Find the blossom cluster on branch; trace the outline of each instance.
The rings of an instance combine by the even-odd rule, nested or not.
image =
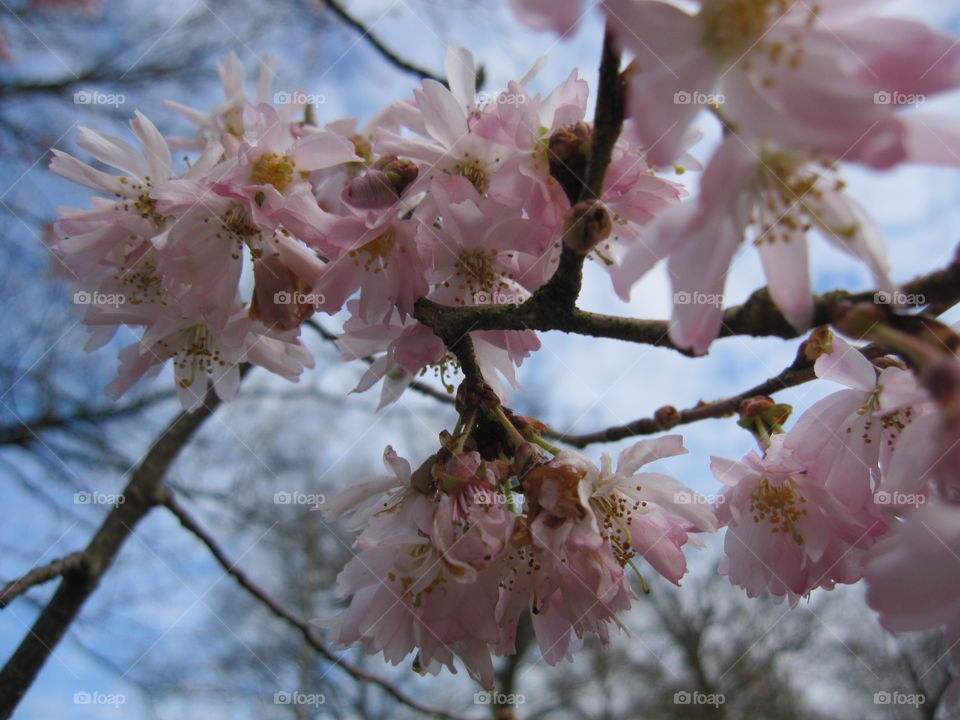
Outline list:
[[[960,363],[956,330],[904,309],[891,277],[884,238],[839,177],[841,161],[884,170],[909,162],[960,166],[960,134],[952,120],[903,109],[928,96],[960,87],[960,42],[921,23],[876,15],[874,1],[701,0],[696,14],[659,0],[605,0],[607,31],[595,122],[586,121],[588,86],[576,70],[546,96],[528,89],[541,64],[497,93],[478,92],[473,57],[454,47],[446,57],[447,86],[430,78],[361,127],[353,118],[318,124],[306,93],[272,93],[268,65],[251,99],[235,56],[219,66],[226,100],[210,112],[170,103],[198,127],[194,138],[167,138],[140,112],[130,124],[142,148],[105,133],[83,128],[77,145],[116,175],[55,150],[52,171],[100,192],[91,209],[63,209],[50,242],[64,270],[79,281],[75,298],[95,348],[109,342],[120,325],[143,330],[139,340],[121,351],[115,396],[172,360],[182,405],[196,408],[210,383],[224,400],[236,391],[240,363],[254,363],[294,381],[314,360],[299,338],[301,325],[316,313],[347,314],[338,342],[344,358],[371,360],[357,390],[383,382],[381,405],[394,401],[420,372],[463,370],[456,429],[441,435],[439,450],[415,470],[388,448],[384,458],[390,474],[353,486],[326,509],[331,518],[347,513],[362,525],[355,556],[338,578],[338,591],[350,606],[330,624],[337,645],[359,644],[395,663],[417,650],[416,667],[430,673],[460,660],[488,688],[493,682],[492,654],[512,654],[520,615],[528,609],[547,662],[569,658],[588,632],[605,642],[634,597],[628,574],[643,561],[677,584],[686,570],[682,548],[703,533],[727,527],[723,573],[753,596],[766,592],[795,601],[816,589],[867,579],[869,602],[891,630],[946,626],[955,653],[960,640],[960,505]],[[573,319],[583,261],[598,262],[620,299],[659,262],[666,262],[674,292],[670,344],[691,354],[704,354],[721,331],[726,278],[737,251],[748,241],[759,251],[771,302],[797,334],[809,330],[815,314],[806,238],[812,230],[865,265],[878,291],[878,304],[842,308],[834,322],[842,334],[881,349],[867,354],[826,328],[816,329],[803,348],[818,377],[846,387],[812,406],[787,430],[790,409],[766,397],[749,398],[741,408],[741,425],[755,434],[761,449],[738,461],[714,457],[711,467],[725,489],[712,505],[670,476],[637,471],[648,462],[686,452],[679,435],[642,441],[600,465],[544,442],[540,421],[515,416],[500,404],[517,366],[540,346],[535,332],[507,319],[532,307]],[[512,0],[522,23],[567,34],[575,28],[583,2]],[[706,164],[696,197],[680,181],[683,172],[701,167],[687,152],[700,138],[692,122],[707,109],[723,126],[723,137]],[[460,328],[442,322],[460,309],[497,308],[504,327]],[[194,153],[183,168],[176,169],[171,151]],[[620,70],[621,48],[634,58]]]

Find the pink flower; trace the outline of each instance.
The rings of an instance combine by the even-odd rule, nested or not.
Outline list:
[[[720,570],[733,584],[743,587],[751,598],[766,590],[777,596],[790,596],[793,601],[817,587],[831,588],[837,583],[852,583],[860,579],[862,554],[879,528],[866,525],[825,486],[822,478],[812,475],[789,448],[783,447],[783,435],[774,435],[765,458],[752,452],[739,462],[713,457],[711,467],[717,479],[727,486],[717,507],[717,517],[727,528],[724,557]]]
[[[944,626],[945,640],[955,669],[960,667],[960,590],[960,506],[934,497],[892,525],[890,531],[868,553],[863,577],[867,585],[867,604],[880,614],[880,622],[887,629],[895,632],[924,630]],[[955,679],[946,696],[948,705],[955,705],[960,699],[960,681]]]
[[[204,112],[168,99],[165,104],[180,113],[198,129],[194,138],[168,138],[171,147],[180,150],[202,150],[210,140],[220,141],[226,133],[241,139],[244,134],[244,107],[250,103],[257,105],[271,102],[271,87],[273,78],[276,73],[275,59],[268,56],[260,61],[257,90],[253,98],[249,97],[246,90],[245,68],[235,53],[231,51],[223,61],[216,64],[224,95],[224,101],[209,112]],[[291,103],[278,109],[285,121],[291,121],[295,113],[302,110],[303,104]]]
[[[699,197],[664,213],[644,241],[630,247],[617,277],[621,294],[660,259],[667,258],[674,292],[674,305],[670,336],[677,345],[703,354],[719,333],[727,272],[749,229],[761,257],[772,299],[795,329],[807,329],[812,319],[813,307],[806,235],[814,227],[833,246],[863,261],[881,290],[892,289],[884,239],[861,206],[842,191],[843,185],[834,177],[831,165],[818,164],[817,158],[768,146],[751,147],[735,136],[729,136],[715,153],[704,174]]]
[[[262,228],[276,228],[282,226],[307,242],[317,242],[322,235],[318,229],[329,225],[329,218],[318,206],[310,184],[305,178],[310,172],[360,160],[352,143],[337,133],[304,126],[296,131],[278,115],[277,111],[264,103],[257,106],[247,105],[243,111],[244,132],[240,143],[231,134],[223,137],[230,170],[212,186],[213,191],[222,196],[239,201],[252,223]]]
[[[678,585],[686,570],[686,561],[681,547],[689,541],[697,542],[695,533],[715,531],[718,527],[714,511],[707,500],[670,476],[649,472],[638,473],[637,469],[650,462],[688,452],[678,434],[639,442],[621,452],[614,471],[610,456],[604,453],[600,470],[591,465],[585,478],[591,490],[590,503],[601,522],[603,533],[623,565],[629,562],[635,554],[641,556],[663,576]]]
[[[902,443],[901,435],[914,419],[916,413],[910,408],[886,411],[881,408],[880,397],[886,386],[913,381],[909,371],[890,366],[881,372],[855,348],[836,335],[830,337],[830,352],[821,355],[814,365],[817,377],[844,385],[848,388],[827,396],[805,411],[784,438],[783,443],[805,467],[807,472],[823,480],[825,487],[865,525],[879,517],[875,496],[881,487],[881,467],[888,464],[891,455]]]
[[[502,482],[502,470],[494,463],[482,461],[478,452],[466,452],[451,457],[441,466],[434,466],[433,475],[443,489],[433,519],[431,540],[442,556],[449,572],[460,582],[468,583],[477,581],[479,572],[496,564],[505,554],[513,532],[515,516],[508,506],[503,492],[499,487]]]
[[[522,481],[528,506],[525,542],[518,543],[509,557],[497,616],[504,631],[500,646],[503,652],[513,652],[516,622],[522,609],[529,603],[533,617],[533,624],[544,660],[552,665],[564,659],[572,659],[572,653],[580,647],[585,632],[596,633],[604,645],[609,642],[609,624],[625,629],[616,614],[628,608],[634,595],[621,564],[601,533],[598,520],[590,506],[588,485],[584,482],[587,461],[576,453],[562,452],[549,462],[528,472]]]
[[[360,643],[368,653],[383,652],[386,661],[397,664],[413,651],[418,650],[416,662],[422,671],[436,674],[445,665],[454,673],[454,657],[459,656],[472,676],[488,689],[493,687],[493,670],[489,647],[498,642],[500,632],[494,619],[500,574],[482,555],[495,535],[509,534],[509,523],[491,535],[494,525],[481,507],[470,508],[480,496],[473,487],[465,489],[467,494],[444,503],[413,489],[410,465],[387,448],[383,459],[392,475],[367,481],[349,490],[325,510],[328,518],[349,512],[369,520],[355,544],[359,551],[337,577],[337,593],[342,598],[351,598],[349,608],[325,624],[332,628],[332,643],[338,648]],[[430,537],[438,525],[450,519],[477,521],[456,540],[446,533],[441,541]],[[491,509],[491,504],[482,499],[480,505]],[[458,549],[463,541],[468,549]]]
[[[669,165],[677,156],[693,119],[708,101],[719,105],[724,118],[744,137],[778,141],[790,148],[816,151],[885,168],[902,161],[910,150],[906,127],[897,113],[902,97],[921,97],[953,88],[960,82],[960,50],[952,37],[936,32],[919,22],[871,15],[874,3],[829,0],[814,6],[798,2],[726,0],[702,0],[695,16],[660,0],[605,0],[608,19],[626,47],[636,54],[630,84],[631,112],[654,164]]]

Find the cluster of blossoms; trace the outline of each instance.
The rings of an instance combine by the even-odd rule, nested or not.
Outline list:
[[[536,421],[511,415],[498,403],[517,366],[540,345],[534,331],[471,332],[478,367],[492,389],[471,374],[460,388],[458,426],[417,470],[387,449],[388,476],[357,485],[327,508],[332,518],[346,513],[365,525],[337,589],[350,606],[331,624],[337,645],[359,644],[395,663],[417,649],[417,667],[435,673],[458,657],[486,687],[492,686],[492,654],[514,653],[518,619],[529,608],[543,656],[552,663],[569,657],[589,631],[605,642],[634,597],[626,570],[640,559],[677,584],[686,569],[682,548],[700,533],[727,526],[723,573],[753,597],[765,591],[795,601],[813,590],[866,579],[869,602],[891,630],[946,626],[951,641],[960,640],[960,455],[960,338],[933,321],[872,307],[850,311],[843,332],[882,344],[880,359],[818,329],[804,348],[819,377],[847,387],[810,407],[787,432],[788,409],[757,397],[742,408],[742,424],[755,432],[762,447],[738,462],[714,457],[711,469],[726,489],[714,509],[671,477],[636,471],[647,462],[685,452],[679,435],[640,442],[599,468],[578,454],[549,448]],[[548,282],[563,257],[565,234],[576,220],[595,128],[585,121],[588,85],[575,71],[546,97],[526,89],[537,68],[486,103],[478,103],[473,58],[456,48],[447,56],[448,86],[425,79],[411,98],[391,103],[362,128],[351,118],[319,125],[301,104],[271,105],[268,67],[253,100],[246,96],[241,66],[232,56],[220,67],[226,101],[209,113],[174,104],[198,129],[193,139],[166,138],[139,112],[131,124],[143,151],[119,138],[84,128],[77,145],[121,175],[104,172],[56,150],[53,172],[111,196],[94,198],[92,210],[63,209],[51,242],[64,268],[75,276],[92,347],[106,344],[120,325],[143,328],[140,341],[122,351],[115,396],[172,359],[182,404],[195,408],[209,384],[226,399],[236,390],[239,362],[255,363],[293,380],[313,362],[298,333],[315,312],[346,314],[339,343],[344,359],[375,357],[357,389],[384,382],[382,404],[394,400],[419,372],[455,368],[458,360],[416,313],[421,298],[454,307],[522,304]],[[613,38],[636,56],[623,73],[628,113],[596,199],[608,219],[585,255],[605,269],[621,299],[657,262],[666,261],[676,299],[669,334],[676,347],[704,354],[720,331],[723,304],[681,301],[692,296],[721,298],[732,258],[746,240],[758,247],[773,302],[798,333],[810,328],[814,314],[806,239],[811,229],[864,264],[880,291],[893,289],[883,237],[837,176],[841,160],[884,170],[906,162],[957,163],[960,133],[939,117],[901,112],[905,103],[960,86],[960,43],[919,23],[872,15],[873,1],[700,0],[696,14],[659,0],[607,0],[601,4]],[[707,107],[724,125],[724,137],[706,165],[697,197],[660,173],[698,166],[684,153],[698,139],[691,123]],[[512,0],[523,22],[569,34],[582,11],[580,0]],[[183,170],[174,170],[171,149],[197,153]]]
[[[472,676],[487,688],[493,688],[492,654],[514,654],[520,614],[529,609],[542,656],[550,665],[571,657],[589,631],[607,644],[610,628],[625,628],[616,615],[628,609],[635,595],[628,578],[642,560],[677,585],[687,568],[682,546],[699,543],[694,533],[717,530],[716,516],[708,501],[668,475],[638,471],[649,462],[687,452],[679,435],[641,441],[620,453],[615,469],[606,454],[599,468],[577,452],[551,450],[554,456],[547,460],[538,422],[506,412],[488,387],[479,388],[463,383],[457,402],[462,418],[454,432],[441,435],[441,449],[415,470],[388,447],[383,460],[391,474],[355,485],[325,507],[328,518],[348,513],[366,525],[354,544],[358,551],[337,578],[338,595],[351,600],[348,608],[330,622],[335,643],[344,647],[357,643],[395,664],[417,649],[416,668],[433,674],[459,657]]]
[[[144,150],[106,133],[82,129],[76,143],[92,157],[123,172],[119,176],[95,169],[58,150],[50,169],[65,177],[114,197],[94,199],[94,210],[62,209],[52,244],[64,267],[79,280],[92,347],[106,343],[119,324],[145,328],[140,342],[121,352],[122,368],[110,391],[116,396],[172,358],[184,408],[201,402],[209,376],[221,397],[228,399],[236,386],[238,362],[254,362],[293,380],[313,361],[299,339],[300,324],[317,312],[349,312],[339,344],[346,359],[379,355],[359,386],[364,390],[385,376],[383,402],[390,402],[424,368],[456,365],[442,341],[413,317],[415,301],[424,297],[453,306],[520,304],[548,280],[557,264],[566,219],[577,196],[592,128],[584,121],[588,87],[575,71],[547,97],[529,94],[522,79],[482,107],[478,107],[473,59],[466,51],[452,49],[446,59],[450,88],[426,79],[411,99],[390,104],[362,129],[350,118],[319,126],[303,121],[303,106],[270,106],[269,68],[265,66],[256,98],[246,98],[241,65],[233,56],[219,68],[227,100],[209,114],[171,103],[199,128],[195,139],[166,138],[139,112],[131,125]],[[680,184],[657,176],[639,147],[625,140],[617,144],[602,197],[613,219],[613,231],[592,254],[614,273],[628,248],[640,242],[646,225],[686,194]],[[498,376],[515,383],[515,368],[540,344],[534,332],[487,331],[472,335],[481,367],[496,386]],[[200,153],[181,173],[173,169],[170,148]]]

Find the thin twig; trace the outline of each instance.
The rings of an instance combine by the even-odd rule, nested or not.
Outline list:
[[[336,664],[355,679],[377,685],[399,702],[424,714],[448,720],[464,720],[461,716],[421,704],[388,681],[346,661],[335,654],[325,645],[308,622],[300,618],[270,595],[252,580],[228,558],[214,537],[193,518],[169,489],[163,489],[163,503],[185,528],[202,542],[225,572],[235,579],[240,586],[272,612],[277,617],[298,630],[309,645],[326,659]]]
[[[706,419],[726,417],[735,414],[744,400],[760,395],[768,396],[782,390],[797,386],[816,379],[814,368],[809,363],[798,360],[779,374],[737,395],[708,403],[701,403],[682,411],[667,425],[655,417],[644,418],[625,424],[590,433],[578,435],[560,432],[550,429],[544,432],[546,436],[580,448],[599,442],[612,442],[630,437],[660,433],[680,425],[691,423]],[[869,359],[874,359],[886,353],[885,349],[872,345],[860,350]]]
[[[7,584],[0,593],[0,609],[7,607],[14,599],[31,588],[55,578],[80,569],[86,561],[84,552],[75,552],[62,558],[57,559],[45,565],[34,568],[21,577]]]
[[[375,49],[380,53],[382,57],[399,69],[417,76],[422,79],[432,79],[447,86],[447,80],[441,76],[436,75],[421,67],[403,59],[390,49],[362,22],[348,13],[338,0],[324,0],[324,4],[338,17],[345,23],[354,29]]]

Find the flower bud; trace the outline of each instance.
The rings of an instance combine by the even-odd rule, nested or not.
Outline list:
[[[654,419],[659,429],[666,430],[672,428],[681,422],[681,413],[673,405],[666,405],[656,410],[654,414]]]
[[[830,354],[832,350],[833,333],[828,326],[821,326],[813,330],[810,335],[801,345],[798,351],[797,358],[797,364],[813,364],[821,355]]]
[[[568,213],[565,219],[566,226],[563,236],[565,245],[579,255],[585,255],[598,244],[610,235],[612,228],[612,220],[609,212],[604,204],[598,200],[582,201],[574,206]]]
[[[548,141],[548,158],[551,176],[558,182],[572,205],[579,196],[586,172],[592,135],[592,127],[583,120],[560,128],[551,135]]]
[[[843,303],[834,308],[832,323],[840,332],[854,339],[863,339],[868,337],[877,326],[885,324],[888,315],[883,309],[872,303],[863,302],[854,304]]]

